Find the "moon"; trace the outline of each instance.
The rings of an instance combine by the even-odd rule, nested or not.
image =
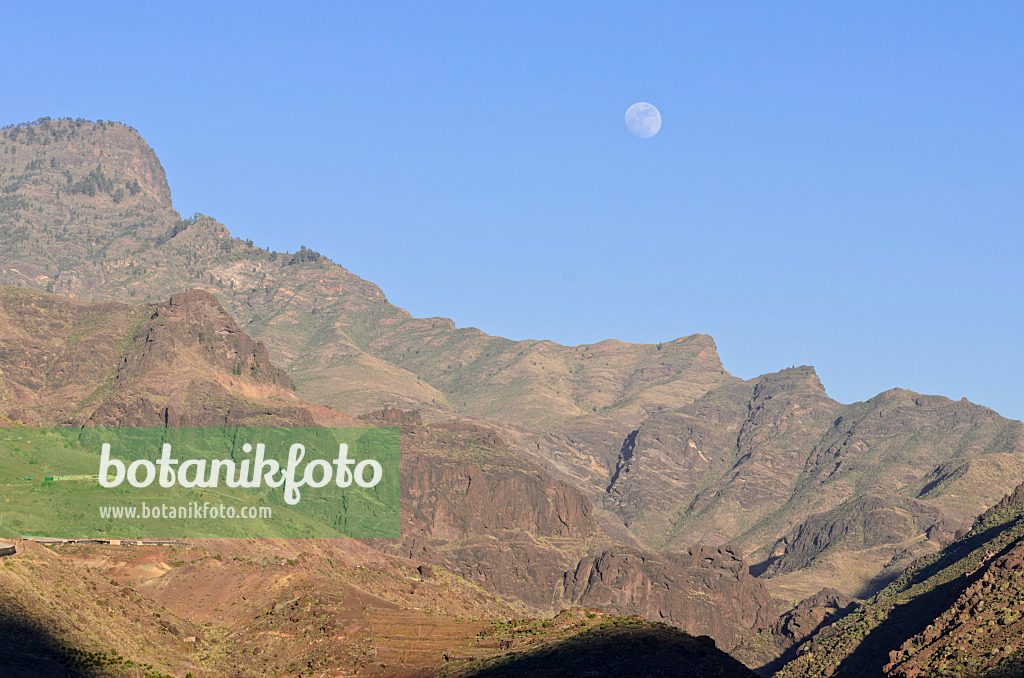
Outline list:
[[[625,114],[625,123],[628,129],[633,135],[644,139],[652,137],[658,133],[662,122],[659,110],[651,104],[646,102],[637,102],[629,107]]]

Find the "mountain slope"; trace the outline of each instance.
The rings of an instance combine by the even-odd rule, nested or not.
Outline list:
[[[1024,664],[1024,484],[978,518],[969,532],[936,554],[918,560],[878,595],[840,621],[822,631],[802,649],[800,655],[776,674],[779,678],[821,676],[898,676],[909,678],[946,675],[991,677],[1020,675]]]
[[[113,123],[90,123],[63,120],[13,127],[0,134],[0,191],[0,281],[92,298],[125,301],[153,301],[200,284],[215,292],[245,330],[264,341],[307,399],[357,414],[382,404],[421,408],[429,412],[458,412],[522,425],[543,426],[595,411],[623,410],[630,421],[657,405],[695,399],[724,374],[710,338],[697,336],[658,346],[608,341],[594,346],[566,347],[543,341],[514,342],[469,328],[459,329],[444,318],[417,319],[388,303],[381,290],[308,249],[292,254],[269,252],[232,237],[223,226],[204,216],[181,220],[172,208],[165,178],[152,151],[135,131]]]
[[[685,554],[696,544],[751,555],[772,593],[791,605],[830,585],[848,596],[870,596],[915,557],[936,552],[960,528],[1024,478],[1024,428],[986,408],[896,389],[848,406],[830,399],[811,367],[794,368],[743,382],[724,371],[712,338],[699,334],[652,346],[610,341],[571,348],[544,341],[510,341],[438,318],[417,319],[389,303],[380,289],[307,248],[294,253],[268,252],[235,237],[210,217],[179,218],[154,155],[135,131],[113,123],[44,121],[3,131],[0,144],[0,281],[98,300],[158,303],[170,292],[202,287],[212,292],[246,332],[263,341],[276,362],[292,375],[299,398],[356,414],[391,406],[419,410],[428,422],[466,416],[499,432],[505,444],[499,456],[514,454],[551,478],[573,484],[593,505],[592,520],[619,545],[639,549],[662,564],[670,558],[649,551]],[[464,549],[459,540],[434,552],[451,566],[474,555],[475,544]],[[583,549],[578,542],[560,568],[600,560],[607,549]]]
[[[647,544],[658,547],[697,543],[732,544],[751,554],[774,593],[794,603],[830,585],[852,596],[869,595],[901,571],[914,557],[935,551],[1024,476],[1024,425],[971,403],[894,389],[863,403],[843,405],[827,397],[812,368],[802,367],[714,388],[691,405],[651,415],[623,441],[605,503]]]
[[[292,392],[290,378],[271,364],[267,350],[238,329],[213,296],[198,290],[174,295],[167,302],[136,307],[112,302],[88,303],[19,288],[0,286],[0,416],[12,423],[35,425],[77,425],[138,426],[171,425],[244,425],[254,421],[313,425],[316,420],[337,422],[354,421],[339,413],[307,404]]]
[[[0,287],[0,371],[0,414],[10,423],[134,426],[399,425],[402,430],[402,539],[376,542],[378,549],[421,563],[438,565],[531,613],[552,613],[572,604],[590,605],[671,622],[692,633],[710,635],[727,648],[774,620],[775,608],[763,586],[751,577],[741,556],[697,552],[657,555],[603,532],[585,494],[515,453],[495,429],[465,421],[424,425],[419,414],[387,409],[352,419],[341,413],[307,403],[291,391],[289,377],[272,363],[265,348],[242,331],[211,294],[197,290],[175,294],[167,301],[134,307],[113,302],[86,302],[22,288]],[[640,566],[630,573],[632,589],[627,597],[607,598],[607,583],[579,581],[579,572],[625,548]]]

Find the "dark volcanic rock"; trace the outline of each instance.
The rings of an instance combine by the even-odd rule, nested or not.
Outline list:
[[[777,617],[777,609],[763,585],[749,574],[741,555],[730,548],[698,547],[682,552],[649,553],[637,550],[614,548],[582,560],[574,571],[566,574],[564,582],[566,598],[576,604],[601,607],[606,610],[639,614],[651,620],[665,620],[693,634],[711,635],[726,649],[731,649],[750,632],[769,625]]]
[[[762,584],[750,575],[740,553],[730,548],[696,547],[680,552],[657,554],[630,547],[617,546],[598,527],[590,501],[578,490],[512,453],[498,434],[488,427],[462,422],[424,426],[416,422],[403,426],[402,541],[378,541],[376,547],[407,557],[439,564],[492,591],[524,602],[537,610],[556,610],[574,603],[671,623],[691,633],[709,635],[726,648],[775,619],[775,609]],[[397,414],[390,415],[392,422],[403,419]]]
[[[810,564],[816,557],[827,549],[842,548],[855,551],[891,544],[899,544],[913,537],[941,527],[944,523],[944,515],[939,509],[922,501],[894,495],[865,495],[848,502],[833,510],[813,515],[795,528],[777,544],[776,551],[779,555],[761,576],[770,577],[795,571]]]
[[[493,592],[521,600],[542,610],[559,605],[554,588],[567,568],[574,566],[589,540],[601,537],[590,502],[579,491],[513,454],[494,430],[472,423],[458,422],[423,426],[417,416],[400,415],[393,409],[386,417],[379,412],[361,417],[368,421],[412,422],[402,426],[402,540],[397,544],[385,540],[376,543],[381,549],[445,566]]]

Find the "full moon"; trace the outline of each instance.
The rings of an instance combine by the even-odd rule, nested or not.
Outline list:
[[[625,123],[629,131],[637,137],[646,139],[656,135],[660,129],[662,120],[660,113],[656,107],[646,102],[638,102],[629,107],[625,114]]]

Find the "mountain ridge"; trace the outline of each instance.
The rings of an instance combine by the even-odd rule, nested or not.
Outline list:
[[[383,554],[442,569],[524,614],[553,614],[566,607],[603,605],[612,611],[668,621],[695,635],[709,635],[728,649],[773,620],[776,608],[761,583],[750,576],[740,553],[657,555],[627,539],[625,543],[600,529],[592,503],[582,492],[518,455],[494,428],[464,420],[424,424],[419,413],[389,409],[353,417],[306,402],[292,392],[289,377],[271,362],[266,348],[243,332],[212,294],[198,289],[174,294],[166,302],[135,306],[114,302],[87,302],[40,291],[0,286],[0,425],[145,426],[398,426],[401,432],[401,538],[367,542]],[[610,589],[604,581],[567,582],[594,559],[612,563],[616,552],[643,564],[632,572],[630,596],[607,600]],[[721,598],[724,610],[715,615],[705,614]]]
[[[502,436],[501,454],[525,460],[579,491],[593,505],[592,519],[608,534],[632,548],[678,554],[708,548],[753,559],[759,579],[783,605],[795,605],[830,587],[849,597],[872,596],[917,558],[937,552],[1024,476],[1024,426],[980,405],[894,388],[861,402],[842,404],[830,398],[812,366],[793,367],[743,381],[725,371],[711,336],[696,334],[657,344],[630,344],[612,339],[579,346],[495,337],[444,318],[416,318],[390,303],[381,289],[311,249],[278,254],[232,236],[225,226],[201,214],[184,220],[172,207],[169,194],[150,186],[162,173],[129,160],[133,153],[157,158],[137,134],[115,125],[52,121],[0,134],[0,282],[108,302],[161,304],[170,292],[201,288],[214,296],[242,330],[263,341],[270,355],[293,378],[299,398],[354,415],[383,410],[417,410],[427,426],[458,420],[469,426],[482,422]],[[635,556],[602,550],[574,555],[609,568]],[[457,550],[434,541],[436,563],[460,568]],[[672,558],[655,553],[655,571]],[[598,586],[589,591],[606,598],[611,592]]]

